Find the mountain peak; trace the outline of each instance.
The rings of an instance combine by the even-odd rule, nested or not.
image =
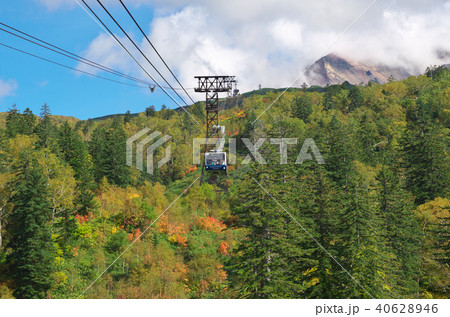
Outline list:
[[[354,85],[362,83],[366,84],[370,81],[381,83],[386,83],[391,76],[397,80],[405,79],[411,75],[403,68],[399,67],[390,67],[382,64],[372,65],[349,60],[335,54],[328,54],[315,62],[306,73],[307,78],[309,85],[317,85],[324,86],[328,84],[340,84],[346,81]]]

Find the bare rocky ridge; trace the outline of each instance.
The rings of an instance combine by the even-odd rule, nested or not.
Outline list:
[[[316,61],[307,72],[306,74],[309,85],[315,85],[324,86],[328,84],[340,84],[346,81],[355,85],[362,83],[367,84],[370,80],[379,83],[386,83],[391,76],[396,80],[405,79],[411,75],[403,68],[397,67],[391,67],[384,65],[369,65],[357,62],[347,60],[339,56],[333,54],[329,54]]]

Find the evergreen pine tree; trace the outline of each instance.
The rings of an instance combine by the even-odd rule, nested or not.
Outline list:
[[[384,297],[387,293],[387,289],[393,285],[388,269],[391,264],[389,250],[386,249],[383,239],[384,235],[382,231],[382,218],[375,208],[374,198],[368,184],[357,174],[353,161],[354,153],[351,142],[350,135],[345,127],[334,115],[329,126],[329,149],[325,159],[326,163],[325,167],[335,187],[334,204],[339,221],[336,228],[335,247],[338,251],[340,263],[358,282],[353,279],[343,270],[335,270],[338,275],[337,279],[341,282],[339,297],[349,298],[357,298]]]
[[[117,120],[114,120],[109,126],[105,127],[99,126],[94,130],[89,147],[94,166],[94,173],[95,179],[98,183],[103,177],[106,177],[110,183],[121,186],[125,186],[131,183],[130,171],[126,163],[126,136],[121,123]]]
[[[234,208],[234,215],[238,217],[239,224],[247,231],[247,238],[243,239],[230,261],[228,269],[232,289],[239,289],[238,297],[251,298],[298,298],[305,287],[300,281],[302,272],[298,271],[299,266],[306,267],[306,265],[293,265],[295,261],[300,262],[304,253],[299,246],[305,236],[300,233],[301,229],[277,203],[274,198],[282,204],[289,198],[291,192],[283,179],[286,173],[279,164],[279,156],[272,153],[271,158],[268,159],[269,165],[262,165],[254,162],[250,163],[249,170],[245,175],[245,179],[241,181],[238,190],[238,200]]]
[[[335,298],[339,296],[341,287],[337,278],[342,269],[337,264],[331,257],[337,258],[335,243],[337,234],[337,211],[333,199],[335,192],[331,184],[326,175],[325,169],[315,163],[308,163],[303,174],[298,175],[303,189],[292,191],[292,200],[298,202],[298,217],[303,217],[303,225],[309,234],[301,247],[308,256],[301,259],[304,264],[309,264],[309,268],[302,270],[304,274],[303,282],[309,286],[306,292],[306,298]]]
[[[23,118],[20,113],[15,104],[9,110],[6,119],[6,133],[8,137],[12,138],[16,136],[17,134],[21,134],[22,132],[23,122]]]
[[[46,104],[44,104],[41,109],[40,119],[38,123],[35,128],[35,133],[38,137],[37,147],[42,148],[48,147],[47,148],[55,149],[54,144],[54,138],[56,135],[57,130],[51,118],[51,114],[49,106]]]
[[[351,112],[353,111],[361,106],[362,106],[364,100],[362,95],[361,90],[358,86],[356,86],[354,85],[350,87],[348,96],[350,100],[349,108],[349,112]]]
[[[11,251],[7,259],[15,285],[14,296],[18,298],[45,298],[52,284],[51,276],[53,263],[52,244],[50,229],[48,224],[51,214],[51,206],[48,199],[46,181],[38,167],[36,162],[28,157],[24,157],[21,164],[18,168],[18,174],[11,186],[13,193],[11,200],[14,205],[8,224],[8,231],[11,236],[9,244]]]
[[[336,106],[334,98],[338,95],[341,89],[341,85],[327,85],[326,87],[326,91],[323,97],[322,103],[325,110],[330,110],[335,108]]]
[[[422,204],[437,197],[448,194],[448,185],[450,181],[449,157],[446,148],[446,133],[439,122],[437,120],[436,115],[431,105],[427,103],[425,97],[418,99],[416,107],[411,107],[407,111],[407,126],[401,139],[403,164],[406,176],[406,187],[415,197],[416,204]]]
[[[307,93],[303,93],[300,97],[295,98],[294,103],[295,101],[296,115],[297,117],[301,119],[305,122],[308,122],[309,117],[312,113],[313,107],[312,101],[310,97]]]
[[[414,208],[411,197],[402,189],[400,182],[394,170],[390,169],[383,165],[377,176],[379,184],[379,189],[377,195],[381,214],[385,222],[388,247],[392,250],[399,265],[399,271],[395,273],[399,289],[397,294],[410,298],[418,294],[418,272],[420,241],[420,233],[417,220],[413,213]]]
[[[26,108],[22,115],[23,117],[23,134],[29,135],[33,134],[36,122],[36,117],[29,108]]]
[[[338,196],[339,212],[338,216],[340,220],[339,229],[340,234],[336,238],[338,242],[338,246],[341,264],[346,268],[353,278],[349,277],[347,273],[341,272],[342,290],[341,297],[348,298],[380,298],[391,297],[395,284],[392,271],[397,269],[395,261],[392,261],[392,256],[388,249],[384,238],[386,234],[383,224],[383,220],[380,214],[375,208],[374,198],[368,186],[360,179],[354,177],[349,184],[348,192]]]
[[[77,212],[80,214],[85,215],[94,208],[94,200],[93,202],[94,195],[93,190],[95,186],[91,162],[87,148],[80,135],[74,131],[66,121],[59,129],[58,143],[64,159],[74,170],[74,176],[77,181],[77,190],[78,194],[75,203],[77,207]]]
[[[146,107],[145,112],[146,117],[154,117],[156,115],[156,111],[154,105],[150,105],[152,106]]]
[[[325,168],[328,170],[331,180],[336,183],[339,187],[344,189],[347,193],[348,190],[350,174],[353,167],[353,149],[349,139],[349,135],[346,130],[345,126],[339,122],[335,116],[333,116],[328,128],[329,138],[328,144],[329,146],[328,152],[325,158],[326,163]]]
[[[378,161],[376,153],[376,149],[375,145],[379,142],[377,139],[378,132],[375,123],[369,120],[367,115],[363,113],[363,115],[357,129],[357,134],[356,141],[358,145],[358,151],[360,155],[361,161],[373,166],[378,163]]]
[[[131,119],[131,114],[130,110],[127,110],[124,116],[124,124],[127,123],[129,123]]]

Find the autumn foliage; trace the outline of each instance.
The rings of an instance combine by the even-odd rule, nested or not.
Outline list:
[[[219,233],[224,230],[226,229],[226,225],[221,221],[213,217],[209,216],[205,216],[197,219],[197,222],[200,228],[211,232]]]

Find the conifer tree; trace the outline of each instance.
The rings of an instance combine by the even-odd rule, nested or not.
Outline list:
[[[378,162],[376,153],[376,149],[375,145],[378,143],[377,138],[378,132],[375,123],[370,120],[366,114],[363,115],[357,129],[357,135],[356,139],[358,146],[361,160],[366,163],[373,166]]]
[[[379,189],[377,194],[378,200],[378,205],[385,222],[387,243],[399,264],[399,271],[395,273],[398,286],[398,295],[410,298],[418,294],[418,285],[417,281],[419,270],[418,272],[420,242],[420,233],[417,220],[413,213],[414,208],[411,197],[402,188],[398,177],[393,169],[389,169],[384,164],[376,177],[379,183]]]
[[[381,298],[393,296],[395,284],[393,271],[398,270],[396,262],[392,260],[390,249],[386,247],[386,231],[383,226],[383,219],[380,213],[375,208],[374,198],[368,184],[358,177],[354,176],[348,188],[348,192],[337,197],[339,209],[338,216],[340,220],[339,227],[340,234],[337,236],[339,253],[342,265],[347,268],[353,279],[341,271],[341,278],[343,286],[341,296],[345,298]]]
[[[95,186],[93,174],[92,165],[87,148],[80,135],[74,131],[66,121],[59,129],[58,143],[64,159],[74,170],[74,176],[77,181],[77,190],[78,194],[75,203],[77,207],[77,212],[82,215],[86,215],[94,206],[93,200],[94,196],[93,190]]]
[[[125,186],[131,183],[130,171],[126,163],[126,136],[121,123],[116,119],[108,127],[99,126],[94,130],[89,147],[94,166],[94,175],[97,182],[98,182],[104,177],[106,177],[110,183],[121,186]]]
[[[361,90],[358,86],[353,85],[353,86],[350,87],[348,96],[350,100],[349,108],[349,112],[351,112],[358,108],[358,107],[362,106],[364,100],[362,95]]]
[[[311,115],[313,106],[312,101],[310,97],[307,93],[303,93],[300,97],[295,98],[296,116],[301,119],[305,122],[308,122],[309,116]]]
[[[12,138],[16,136],[17,134],[21,134],[22,132],[23,122],[23,118],[20,113],[15,104],[9,110],[6,119],[6,133],[8,137]]]
[[[340,295],[339,291],[341,287],[337,278],[341,269],[331,257],[337,258],[336,249],[335,245],[338,233],[337,229],[338,225],[337,210],[333,198],[336,193],[326,175],[326,170],[315,163],[308,163],[302,172],[298,174],[301,184],[297,185],[303,189],[292,191],[292,200],[297,202],[298,206],[297,218],[303,217],[303,225],[309,233],[306,237],[306,241],[302,244],[302,249],[307,250],[308,256],[302,258],[303,266],[309,264],[308,269],[303,269],[304,275],[303,282],[309,286],[306,292],[306,298],[335,298]]]
[[[55,150],[54,143],[54,139],[56,135],[57,130],[52,120],[49,105],[45,104],[41,107],[40,120],[36,126],[34,131],[38,138],[37,146],[41,148],[47,147]]]
[[[349,184],[351,171],[353,168],[353,149],[349,139],[349,135],[346,130],[345,126],[334,116],[333,116],[328,128],[329,140],[329,148],[325,159],[326,163],[325,167],[329,172],[331,180],[336,183],[336,185],[343,189],[347,192]]]
[[[392,275],[386,270],[390,264],[390,255],[382,238],[384,234],[380,231],[383,223],[380,215],[375,208],[373,195],[367,182],[357,173],[353,162],[354,154],[350,136],[345,126],[333,116],[329,126],[329,148],[326,158],[326,168],[332,181],[335,185],[334,203],[339,221],[337,225],[335,239],[340,261],[344,267],[358,282],[353,279],[342,269],[336,271],[343,286],[340,290],[339,297],[364,298],[385,296],[387,289],[393,286]]]
[[[279,157],[272,153],[267,166],[254,162],[250,163],[249,170],[245,175],[245,179],[239,184],[237,203],[234,208],[234,214],[239,218],[239,224],[247,231],[247,238],[243,239],[239,246],[234,252],[234,256],[228,265],[229,278],[233,289],[238,289],[238,297],[251,298],[294,298],[300,296],[305,287],[300,281],[299,265],[292,265],[294,260],[300,263],[304,252],[300,249],[300,244],[304,240],[304,235],[300,233],[300,228],[278,204],[274,199],[283,204],[289,196],[290,191],[287,186],[282,180],[287,173],[279,167]],[[301,268],[307,267],[300,264]]]
[[[440,196],[448,195],[448,185],[450,181],[450,169],[449,159],[446,142],[447,137],[446,132],[436,118],[436,114],[431,105],[426,100],[424,96],[418,99],[416,107],[411,107],[407,111],[407,126],[401,139],[403,164],[406,176],[406,187],[415,197],[415,203],[419,205]]]
[[[22,115],[23,117],[23,134],[29,135],[33,134],[36,122],[36,117],[29,108],[26,108]]]
[[[53,263],[52,242],[48,223],[51,215],[51,207],[48,198],[46,181],[38,167],[37,163],[30,158],[24,156],[18,170],[17,176],[11,187],[13,194],[11,200],[14,205],[8,224],[8,231],[11,236],[9,244],[11,251],[7,259],[15,285],[14,296],[18,298],[45,298],[52,284],[51,276]]]
[[[156,111],[154,105],[150,105],[152,106],[146,107],[145,112],[146,117],[154,117],[156,115]]]
[[[131,119],[131,114],[130,110],[127,110],[124,116],[124,124],[127,123],[129,123]]]
[[[326,87],[326,91],[323,96],[322,102],[324,109],[328,111],[329,110],[334,109],[336,106],[334,98],[338,95],[341,90],[341,86],[339,85],[327,85]]]

